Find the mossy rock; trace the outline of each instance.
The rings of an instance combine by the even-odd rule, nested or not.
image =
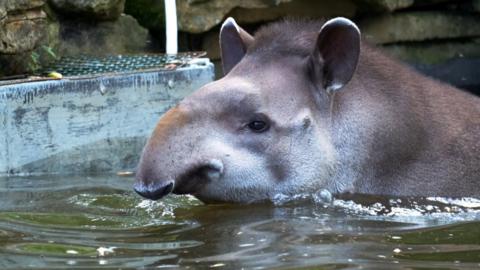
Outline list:
[[[59,40],[59,25],[55,18],[49,10],[47,6],[42,6],[39,0],[30,2],[35,8],[24,11],[19,8],[26,8],[26,6],[21,4],[25,1],[19,1],[19,6],[16,10],[5,13],[4,19],[0,21],[0,76],[14,75],[17,74],[33,73],[43,65],[55,60],[58,56],[57,51]],[[11,10],[12,6],[9,6],[7,10]],[[8,4],[8,1],[4,3]]]

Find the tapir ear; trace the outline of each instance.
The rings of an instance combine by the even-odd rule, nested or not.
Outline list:
[[[354,23],[346,18],[339,17],[327,21],[322,27],[318,35],[313,55],[314,75],[323,85],[327,92],[332,92],[340,89],[349,82],[353,75],[357,65],[360,51],[360,31]]]
[[[220,32],[220,47],[222,60],[223,70],[225,75],[242,59],[246,52],[248,47],[253,43],[254,39],[252,36],[240,27],[237,24],[233,18],[229,17],[223,22]]]

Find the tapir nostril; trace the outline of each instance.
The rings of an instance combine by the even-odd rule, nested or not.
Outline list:
[[[175,180],[175,188],[173,191],[174,194],[193,194],[200,190],[204,186],[210,183],[214,183],[220,179],[221,179],[224,172],[224,166],[222,161],[215,159],[211,159],[206,162],[200,163],[195,163],[188,169],[183,173],[178,176]]]
[[[171,192],[173,190],[174,184],[172,181],[168,181],[170,182],[165,182],[157,184],[144,185],[143,183],[135,183],[134,186],[134,190],[140,195],[144,197],[152,200],[156,200],[160,199]]]

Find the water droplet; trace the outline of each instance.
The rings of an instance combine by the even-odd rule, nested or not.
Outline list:
[[[210,265],[210,268],[214,268],[226,266],[225,265],[224,263],[218,263],[216,264]]]
[[[323,190],[320,190],[314,194],[313,198],[315,202],[316,203],[325,204],[329,204],[332,202],[333,198],[331,192],[325,189],[321,189]]]

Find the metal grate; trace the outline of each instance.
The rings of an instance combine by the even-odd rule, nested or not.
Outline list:
[[[174,55],[158,54],[128,55],[115,55],[98,57],[92,56],[64,57],[45,68],[40,71],[40,74],[47,74],[54,71],[60,73],[64,76],[76,76],[89,75],[118,72],[126,72],[153,69],[160,69],[171,70],[188,64],[192,59],[205,56],[206,52],[187,52],[185,53],[179,53]]]

